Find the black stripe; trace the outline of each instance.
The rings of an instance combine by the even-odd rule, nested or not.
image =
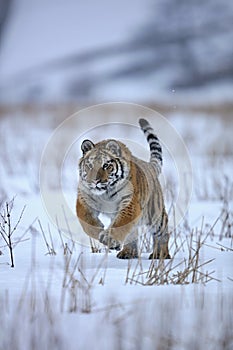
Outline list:
[[[155,149],[153,150],[151,150],[151,156],[153,153],[153,155],[162,157],[162,153],[159,151]]]
[[[155,148],[156,148],[160,145],[155,141],[153,141],[149,143],[151,149],[152,147]]]
[[[155,135],[151,133],[147,136],[147,141],[149,142],[152,138],[153,140],[156,139]]]
[[[112,198],[119,192],[115,192],[109,197]]]
[[[121,172],[121,177],[123,180],[124,176],[124,170],[123,165],[119,158],[116,158],[116,160],[120,166]]]
[[[150,142],[148,143],[157,142],[159,145],[159,141],[158,138],[154,135],[153,139],[151,136],[148,142]]]
[[[160,145],[155,143],[156,142],[154,142],[150,144],[150,150],[156,150],[160,153],[162,153],[162,149]]]
[[[162,163],[162,158],[161,154],[160,154],[155,151],[154,150],[151,154],[151,158],[154,158],[160,160]]]
[[[114,174],[117,176],[117,175],[119,168],[118,164],[116,159],[112,159],[111,161],[113,164],[114,162],[116,166],[116,170]]]
[[[111,187],[115,185],[119,180],[119,178],[115,178],[117,179],[115,180],[111,183],[110,184]]]

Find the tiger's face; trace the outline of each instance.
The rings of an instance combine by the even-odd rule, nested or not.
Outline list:
[[[102,141],[101,143],[95,145],[89,140],[85,140],[82,144],[81,148],[83,152],[83,156],[80,160],[79,165],[79,171],[80,179],[85,187],[95,195],[100,195],[107,192],[110,192],[121,183],[125,179],[129,172],[129,167],[126,161],[122,157],[121,146],[117,141],[113,140]]]

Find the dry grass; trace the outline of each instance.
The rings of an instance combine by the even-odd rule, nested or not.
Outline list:
[[[210,102],[202,103],[186,103],[183,98],[182,103],[173,99],[170,104],[159,101],[155,102],[147,103],[148,107],[161,113],[166,115],[171,113],[171,111],[174,111],[174,105],[176,111],[182,113],[193,113],[194,115],[202,113],[207,114],[211,116],[217,116],[221,115],[226,122],[232,117],[233,109],[233,104],[229,102],[219,103],[208,103]],[[43,104],[43,105],[34,103],[16,104],[6,105],[0,104],[0,118],[8,114],[22,113],[31,117],[31,115],[37,116],[48,112],[57,116],[58,123],[62,121],[64,117],[66,117],[87,106],[86,104],[67,102],[69,103],[57,104]],[[93,105],[97,102],[93,101],[93,103],[89,102],[88,106]]]
[[[203,260],[203,256],[202,251],[206,244],[206,242],[214,227],[218,220],[211,226],[208,232],[204,235],[203,228],[193,230],[190,232],[180,232],[171,237],[173,241],[171,249],[173,251],[171,259],[166,260],[162,259],[152,260],[149,269],[145,271],[142,266],[143,266],[141,258],[139,257],[138,262],[132,270],[132,263],[129,261],[126,278],[126,283],[135,284],[140,284],[145,286],[160,285],[175,285],[200,284],[198,283],[204,284],[214,280],[220,282],[214,275],[214,271],[208,271],[208,264],[212,263],[215,259]],[[185,256],[183,259],[182,257],[185,251]]]

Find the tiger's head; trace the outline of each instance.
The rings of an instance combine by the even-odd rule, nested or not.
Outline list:
[[[89,140],[84,140],[81,146],[81,148],[83,155],[79,163],[79,170],[80,180],[85,188],[89,190],[96,195],[100,195],[106,192],[110,192],[119,186],[128,176],[130,169],[130,163],[129,161],[131,154],[130,152],[124,144],[118,141],[112,140],[108,140],[102,141],[96,144]]]

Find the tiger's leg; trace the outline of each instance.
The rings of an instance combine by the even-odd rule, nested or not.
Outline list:
[[[117,254],[117,258],[123,259],[127,259],[138,258],[138,231],[136,228],[135,231],[128,236],[125,240],[122,250]]]
[[[98,212],[88,206],[78,197],[76,204],[76,212],[83,229],[87,235],[88,235],[93,238],[98,240],[99,234],[103,229],[104,227],[103,223],[98,219]]]
[[[153,238],[153,252],[150,254],[149,259],[169,259],[171,258],[169,252],[168,244],[169,238],[168,229],[167,224],[168,226],[168,221],[166,213],[164,209],[163,211],[160,223],[155,226],[150,228]]]
[[[166,241],[162,241],[158,239],[153,237],[153,252],[150,254],[149,259],[170,259],[171,257],[169,253],[168,244],[168,240]]]
[[[108,229],[102,231],[99,235],[99,241],[106,245],[112,244],[116,244],[118,242],[123,242],[124,244],[123,249],[117,255],[117,257],[122,258],[127,255],[127,256],[132,255],[128,258],[137,257],[137,236],[135,232],[135,228],[140,218],[141,211],[140,209],[139,202],[135,200],[129,203],[130,204],[123,209],[125,210],[120,211],[115,218]]]

